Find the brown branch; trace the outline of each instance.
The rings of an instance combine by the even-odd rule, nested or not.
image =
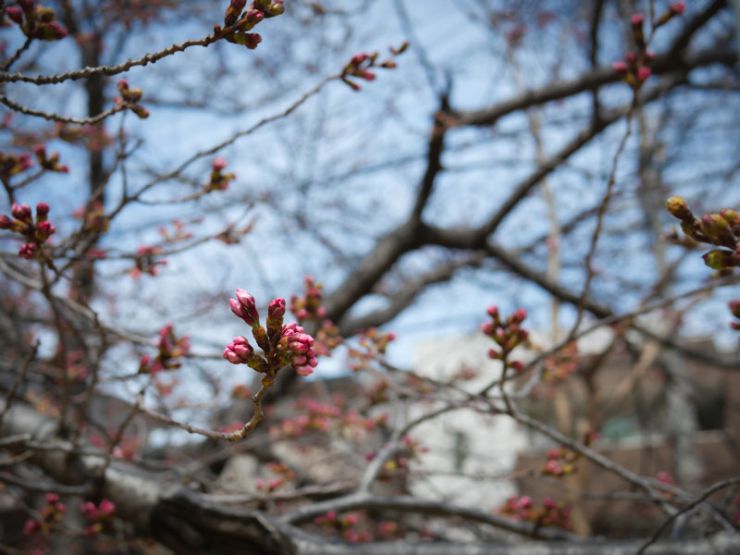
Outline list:
[[[27,107],[12,100],[4,95],[0,95],[0,102],[12,110],[29,116],[38,117],[46,120],[77,125],[92,125],[100,122],[109,117],[126,109],[125,105],[117,105],[92,117],[82,118],[77,118],[39,110]]]
[[[359,493],[299,508],[282,518],[284,522],[294,525],[311,521],[331,510],[339,512],[361,509],[373,509],[416,513],[428,516],[437,516],[447,518],[459,518],[468,521],[491,526],[521,535],[541,539],[578,541],[577,537],[563,531],[538,527],[535,523],[520,522],[483,511],[432,500],[420,499],[408,496],[381,496]]]
[[[200,39],[195,39],[172,45],[155,53],[150,53],[136,59],[131,59],[115,65],[87,67],[80,69],[57,74],[31,76],[20,73],[12,73],[0,72],[0,82],[23,82],[39,85],[58,84],[65,81],[87,79],[97,76],[113,76],[127,71],[138,66],[144,66],[155,63],[162,59],[196,46],[206,47],[230,35],[237,29],[237,25],[233,25]]]
[[[668,527],[673,522],[682,515],[692,510],[696,507],[701,504],[713,494],[725,488],[740,484],[740,477],[736,477],[718,482],[708,488],[694,500],[685,507],[668,518],[661,525],[655,532],[637,551],[635,555],[642,555],[649,547],[657,542],[661,535]]]

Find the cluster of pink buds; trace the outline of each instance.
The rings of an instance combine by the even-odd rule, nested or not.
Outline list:
[[[75,210],[73,214],[74,217],[83,221],[83,231],[99,234],[106,232],[111,222],[105,213],[105,209],[103,203],[97,199],[89,202],[84,206]]]
[[[69,166],[60,163],[60,155],[57,151],[49,155],[47,153],[46,148],[42,143],[34,147],[34,152],[40,165],[44,170],[61,173],[69,173]]]
[[[263,353],[258,355],[246,337],[237,337],[225,347],[223,357],[233,364],[246,364],[251,368],[271,379],[284,365],[290,365],[300,376],[309,376],[318,363],[317,355],[313,348],[314,338],[295,322],[284,325],[286,306],[285,300],[281,298],[274,299],[268,304],[266,326],[260,324],[259,315],[254,297],[243,289],[236,289],[236,298],[230,299],[230,306],[233,313],[251,327],[253,338]]]
[[[30,205],[14,203],[11,208],[12,219],[4,215],[0,215],[0,229],[7,229],[23,236],[28,241],[20,246],[19,256],[26,259],[38,258],[42,256],[42,247],[56,230],[54,226],[48,219],[50,209],[47,203],[41,202],[36,205],[36,217],[34,222]]]
[[[130,276],[135,279],[139,278],[143,273],[154,277],[158,275],[161,267],[167,265],[167,260],[157,258],[162,252],[161,247],[149,246],[142,246],[137,249],[134,266],[129,272]]]
[[[261,34],[249,32],[258,24],[265,19],[281,15],[285,11],[284,0],[254,0],[245,11],[247,0],[231,0],[224,15],[224,25],[228,28],[234,28],[225,38],[230,42],[243,45],[249,49],[255,49],[262,40]],[[215,32],[219,33],[223,30],[216,25]]]
[[[737,211],[729,208],[722,209],[717,213],[708,213],[699,218],[694,215],[682,197],[674,196],[668,199],[666,203],[667,210],[676,218],[681,221],[681,228],[688,237],[697,242],[714,245],[719,248],[710,251],[703,256],[706,265],[723,275],[731,273],[734,267],[740,266],[740,216]]]
[[[578,369],[578,348],[576,342],[571,342],[551,356],[546,357],[544,361],[543,380],[546,382],[560,382],[564,381]]]
[[[360,53],[353,55],[349,61],[344,67],[340,77],[342,81],[355,91],[361,90],[361,86],[349,77],[353,77],[367,81],[374,81],[377,75],[372,70],[376,68],[389,69],[395,69],[397,65],[394,58],[406,51],[409,45],[408,42],[404,42],[399,48],[390,47],[391,56],[383,61],[379,61],[380,52],[376,52],[370,53]]]
[[[637,51],[627,53],[625,59],[614,62],[612,66],[615,72],[623,76],[624,80],[636,91],[640,89],[643,83],[651,76],[652,72],[649,66],[655,56],[648,48],[644,28],[644,16],[640,13],[636,13],[631,16],[630,20],[632,35]],[[682,14],[686,5],[682,2],[675,2],[669,6],[668,10],[653,22],[653,32],[676,16]]]
[[[286,465],[280,463],[275,462],[268,464],[268,470],[277,477],[266,480],[262,478],[258,478],[255,482],[257,491],[268,493],[272,493],[287,484],[294,481],[296,477],[295,472]]]
[[[563,446],[551,449],[547,453],[547,462],[542,469],[542,474],[557,477],[561,477],[570,475],[576,472],[577,468],[575,464],[581,456],[578,452]],[[585,446],[589,446],[600,437],[598,431],[590,430],[584,434],[582,442]]]
[[[61,502],[59,494],[54,493],[47,493],[45,497],[45,504],[38,512],[38,518],[26,520],[23,529],[23,535],[32,535],[40,532],[46,534],[55,526],[61,522],[66,511],[66,506]]]
[[[323,287],[321,283],[315,282],[311,275],[304,278],[305,284],[305,292],[302,296],[294,295],[291,298],[290,309],[295,315],[298,321],[302,323],[306,320],[321,320],[326,318],[326,310],[322,305],[322,301],[323,295],[322,291]]]
[[[158,229],[160,235],[165,243],[175,243],[185,241],[192,238],[193,234],[186,229],[186,224],[178,219],[172,219],[172,233],[166,227],[162,226]]]
[[[84,502],[81,507],[81,511],[83,515],[89,522],[85,529],[86,536],[96,536],[104,530],[106,523],[110,521],[116,512],[116,507],[114,503],[108,499],[102,499],[98,505],[91,501]]]
[[[340,533],[346,542],[353,543],[363,543],[371,541],[371,534],[366,530],[357,529],[365,526],[365,517],[364,513],[354,512],[347,513],[344,515],[338,515],[335,511],[331,510],[326,513],[318,517],[314,521],[316,524]]]
[[[118,81],[117,86],[119,92],[121,96],[115,99],[115,103],[119,106],[130,109],[133,112],[141,119],[145,119],[149,117],[149,111],[139,103],[143,95],[141,88],[130,88],[128,81],[124,79]]]
[[[509,361],[508,359],[511,352],[519,345],[526,342],[529,336],[529,332],[521,327],[522,322],[527,318],[527,312],[523,309],[518,309],[506,319],[501,319],[497,306],[490,306],[487,311],[488,315],[491,317],[491,321],[484,323],[481,327],[481,331],[498,345],[499,349],[493,348],[489,349],[488,354],[489,358],[496,360],[502,360],[506,366],[520,372],[525,368],[521,361]]]
[[[552,526],[562,528],[568,530],[572,530],[572,524],[570,516],[571,512],[570,508],[560,504],[551,498],[545,498],[541,506],[536,506],[531,497],[527,496],[516,497],[512,495],[499,510],[500,513],[512,517],[516,520],[530,522],[540,527]]]
[[[389,344],[396,340],[396,334],[392,332],[383,332],[375,328],[369,328],[362,333],[359,338],[359,349],[355,348],[349,348],[348,353],[350,361],[350,367],[353,371],[358,372],[369,367],[373,361],[385,355]]]
[[[146,374],[155,374],[162,371],[179,369],[182,365],[181,358],[188,355],[190,351],[190,338],[187,336],[177,337],[172,324],[168,324],[161,328],[158,333],[159,337],[157,342],[158,352],[154,358],[148,355],[143,355],[140,360],[139,373]]]
[[[306,320],[318,325],[318,330],[315,336],[316,342],[313,349],[321,356],[329,356],[333,350],[344,342],[337,326],[330,320],[326,318],[326,310],[322,303],[323,296],[321,283],[317,282],[310,276],[305,276],[305,290],[303,295],[292,295],[290,305],[290,309],[295,315],[299,323],[303,324]]]
[[[53,41],[62,39],[66,37],[68,33],[67,29],[56,20],[55,11],[50,7],[37,5],[36,0],[18,0],[18,6],[10,6],[5,8],[5,15],[19,26],[28,38],[49,41]]]
[[[33,165],[32,157],[27,153],[17,155],[13,154],[7,154],[0,152],[0,179],[5,182],[14,176],[24,172],[31,168]]]
[[[547,454],[547,462],[541,470],[542,474],[557,477],[563,477],[575,473],[576,469],[575,463],[578,457],[577,453],[567,448],[560,447],[549,450]]]
[[[224,191],[228,189],[229,185],[236,177],[234,173],[223,172],[227,166],[227,162],[223,157],[218,157],[213,160],[212,165],[209,182],[205,186],[203,191],[207,193],[213,191]]]

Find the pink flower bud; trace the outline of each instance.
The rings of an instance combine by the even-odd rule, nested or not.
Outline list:
[[[218,157],[213,160],[212,167],[213,171],[215,171],[219,172],[225,169],[227,165],[227,163],[225,159],[221,157]]]
[[[369,55],[365,53],[358,53],[354,55],[353,55],[350,61],[351,64],[357,66],[359,65],[367,59],[369,58]]]
[[[644,16],[640,13],[636,13],[631,16],[630,21],[630,22],[633,27],[637,27],[642,26],[642,25],[644,21]]]
[[[262,40],[261,34],[255,33],[246,33],[243,35],[244,39],[244,45],[249,49],[256,49],[259,44]]]
[[[9,229],[12,225],[12,221],[5,215],[0,215],[0,229]]]
[[[626,62],[620,60],[613,63],[612,66],[613,70],[617,73],[621,75],[624,75],[628,73],[628,66]]]
[[[108,499],[102,499],[99,505],[99,510],[102,516],[105,517],[111,516],[115,513],[116,507],[114,503]]]
[[[55,233],[56,230],[52,223],[48,221],[43,221],[37,224],[37,230],[44,240],[50,236]]]
[[[520,323],[526,319],[527,315],[527,311],[521,308],[516,311],[512,317],[512,321],[516,323]]]
[[[23,243],[19,249],[19,253],[18,253],[20,257],[29,260],[34,258],[37,251],[37,245],[33,243]]]
[[[11,210],[12,215],[17,219],[23,221],[30,221],[32,215],[30,206],[27,204],[23,204],[13,203]]]
[[[308,351],[309,350],[309,346],[305,344],[297,342],[294,342],[289,344],[289,346],[290,350],[296,353],[304,353]]]
[[[370,71],[365,70],[357,73],[357,76],[368,81],[374,81],[376,78],[376,74]]]
[[[50,208],[48,204],[44,202],[39,202],[36,206],[36,211],[37,217],[46,217],[50,211]]]
[[[680,15],[684,13],[686,6],[684,2],[680,1],[679,2],[675,2],[671,4],[669,9],[672,13],[676,15]]]
[[[517,361],[512,361],[509,366],[517,372],[520,373],[524,371],[524,365],[522,361],[516,360]]]
[[[278,320],[282,320],[285,313],[286,307],[286,303],[285,299],[281,298],[276,298],[271,301],[268,306],[268,319]]]
[[[313,369],[309,366],[301,366],[296,368],[295,369],[296,373],[301,376],[305,377],[310,375],[313,373]]]
[[[257,24],[263,20],[265,16],[264,12],[260,10],[256,9],[249,9],[245,14],[244,19],[248,24],[253,26]]]
[[[638,69],[637,74],[637,79],[642,82],[646,80],[650,77],[652,72],[649,68],[645,66],[642,66]]]
[[[12,20],[17,24],[21,25],[23,21],[23,13],[22,9],[18,6],[11,6],[5,8],[5,14]]]
[[[251,326],[257,325],[259,321],[259,317],[254,297],[244,290],[240,288],[236,290],[236,296],[238,302],[234,303],[234,299],[230,299],[230,305],[233,312],[238,316],[245,320],[246,323]],[[241,307],[236,311],[236,306]]]
[[[58,502],[59,502],[60,498],[58,494],[56,493],[47,493],[46,496],[46,502],[50,504],[54,504]]]
[[[242,305],[235,299],[230,299],[229,301],[230,307],[233,313],[238,317],[243,318]]]

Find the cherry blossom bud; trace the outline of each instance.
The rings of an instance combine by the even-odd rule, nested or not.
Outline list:
[[[253,327],[259,324],[259,315],[256,307],[256,303],[254,297],[244,290],[240,288],[236,290],[236,299],[230,299],[230,304],[232,312],[236,315],[241,318],[249,325]]]
[[[227,164],[226,160],[222,157],[218,157],[213,160],[212,167],[213,171],[222,171],[226,168]]]
[[[29,260],[34,258],[38,248],[35,243],[25,243],[21,245],[18,253],[20,257],[25,259],[29,259]]]
[[[355,66],[357,66],[369,58],[369,55],[365,53],[358,53],[354,55],[353,55],[351,59],[350,58],[350,63]]]
[[[637,79],[642,82],[646,80],[650,77],[652,73],[650,69],[646,66],[642,66],[638,69],[637,74]]]
[[[300,366],[295,368],[296,373],[301,376],[305,377],[311,375],[314,371],[312,367],[310,366]]]
[[[18,6],[11,6],[5,8],[5,14],[12,20],[19,25],[21,25],[23,21],[23,13],[22,9]]]
[[[48,221],[43,221],[37,224],[37,229],[38,233],[42,239],[42,240],[46,240],[50,236],[55,233],[56,230],[52,223]]]
[[[256,49],[259,44],[262,40],[261,34],[256,33],[245,33],[243,36],[243,44],[249,49]]]
[[[13,203],[11,210],[12,215],[18,220],[29,222],[31,219],[32,214],[30,206],[27,204],[23,204]]]
[[[517,361],[512,361],[509,366],[517,372],[520,373],[524,371],[524,365],[522,361],[516,360]]]
[[[8,217],[4,215],[0,215],[0,229],[10,229],[12,225],[12,221]]]
[[[50,212],[50,208],[48,204],[44,202],[39,202],[36,206],[36,213],[38,218],[43,220]]]
[[[733,300],[728,303],[731,312],[736,318],[740,318],[740,299],[736,299],[738,300]]]
[[[519,323],[520,323],[526,319],[527,315],[527,311],[521,308],[516,311],[512,317],[512,322]]]
[[[286,301],[282,298],[276,298],[271,301],[268,306],[267,323],[267,329],[269,337],[275,337],[279,339],[283,324],[283,319],[286,309]]]
[[[680,15],[684,13],[686,6],[684,2],[680,1],[679,2],[675,2],[671,4],[669,9],[672,13],[676,15]]]
[[[630,22],[633,27],[641,27],[643,24],[644,20],[644,16],[640,13],[636,13],[631,16],[630,21]]]
[[[612,66],[613,70],[617,73],[621,75],[626,75],[628,72],[628,66],[626,62],[621,60],[613,63]]]

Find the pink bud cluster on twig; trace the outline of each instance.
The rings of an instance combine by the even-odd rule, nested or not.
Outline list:
[[[643,83],[651,76],[652,72],[649,66],[656,55],[648,49],[649,38],[646,38],[644,26],[645,18],[641,13],[636,13],[631,16],[630,21],[633,41],[637,51],[627,53],[624,60],[615,61],[612,65],[614,71],[623,76],[624,80],[636,91],[640,89]],[[683,14],[686,5],[682,2],[675,2],[669,6],[668,10],[653,22],[652,32],[669,21],[674,17]]]
[[[147,354],[141,357],[140,362],[139,373],[154,374],[162,371],[179,369],[182,365],[181,358],[189,354],[191,345],[189,336],[176,337],[173,324],[167,324],[159,330],[157,345],[158,349],[157,355],[153,358]]]
[[[524,368],[522,361],[509,361],[508,357],[515,348],[528,340],[529,332],[521,327],[522,322],[527,318],[527,312],[523,309],[518,309],[506,319],[502,319],[497,306],[490,306],[487,311],[492,320],[481,325],[481,331],[498,345],[499,349],[493,348],[489,349],[488,354],[489,358],[496,360],[502,360],[504,364],[520,373]]]
[[[212,169],[210,174],[209,181],[204,188],[204,192],[206,193],[214,191],[223,191],[227,190],[230,184],[236,177],[234,173],[224,172],[225,168],[227,167],[227,163],[225,159],[221,157],[216,157],[212,163]]]
[[[5,215],[0,215],[0,229],[6,229],[19,234],[25,238],[26,242],[22,244],[19,250],[19,256],[26,259],[42,259],[45,255],[42,247],[57,230],[48,219],[50,208],[46,202],[39,202],[36,207],[36,216],[34,221],[30,205],[14,203],[11,208],[12,218]]]
[[[14,176],[24,172],[31,168],[33,165],[33,161],[30,155],[26,153],[16,155],[14,154],[6,154],[0,152],[0,179],[5,182]]]
[[[139,104],[143,95],[142,89],[138,88],[130,88],[128,81],[126,79],[118,80],[117,86],[120,96],[115,99],[115,103],[123,108],[127,108],[137,115],[140,119],[145,119],[149,117],[149,111],[144,107]]]
[[[234,338],[226,347],[222,357],[234,364],[245,364],[254,370],[271,378],[285,365],[289,365],[301,376],[311,375],[318,363],[317,354],[313,347],[315,341],[313,337],[305,332],[304,328],[294,322],[284,326],[284,318],[286,307],[285,299],[279,298],[274,299],[268,304],[266,326],[261,325],[255,298],[243,289],[236,289],[236,298],[230,299],[230,306],[233,313],[251,327],[253,337],[258,347],[262,350],[261,354],[256,353],[248,339],[242,336]]]
[[[367,81],[374,81],[376,77],[376,73],[372,70],[377,68],[386,69],[395,69],[397,65],[394,58],[406,51],[409,45],[408,42],[404,42],[399,48],[390,47],[390,52],[391,56],[383,61],[379,61],[380,52],[376,51],[371,53],[358,53],[354,55],[344,67],[340,77],[342,81],[355,91],[361,91],[361,86],[357,83],[349,78],[353,77]]]
[[[303,295],[295,295],[291,296],[290,308],[300,324],[308,321],[316,325],[317,330],[315,336],[316,341],[313,349],[321,356],[329,356],[334,349],[344,342],[337,326],[327,318],[326,310],[322,303],[323,297],[322,284],[316,281],[310,276],[305,276],[305,290]]]
[[[284,0],[254,0],[245,11],[247,0],[230,0],[224,16],[224,24],[227,28],[234,27],[232,31],[225,37],[227,41],[244,46],[249,49],[254,49],[262,42],[261,34],[249,32],[265,19],[281,15],[285,11]],[[215,26],[215,33],[223,32],[220,26]]]
[[[18,6],[9,6],[5,8],[5,15],[20,27],[24,34],[30,39],[35,39],[47,41],[54,41],[64,39],[68,34],[67,29],[56,19],[56,15],[54,9],[50,7],[38,5],[35,0],[18,0]]]

